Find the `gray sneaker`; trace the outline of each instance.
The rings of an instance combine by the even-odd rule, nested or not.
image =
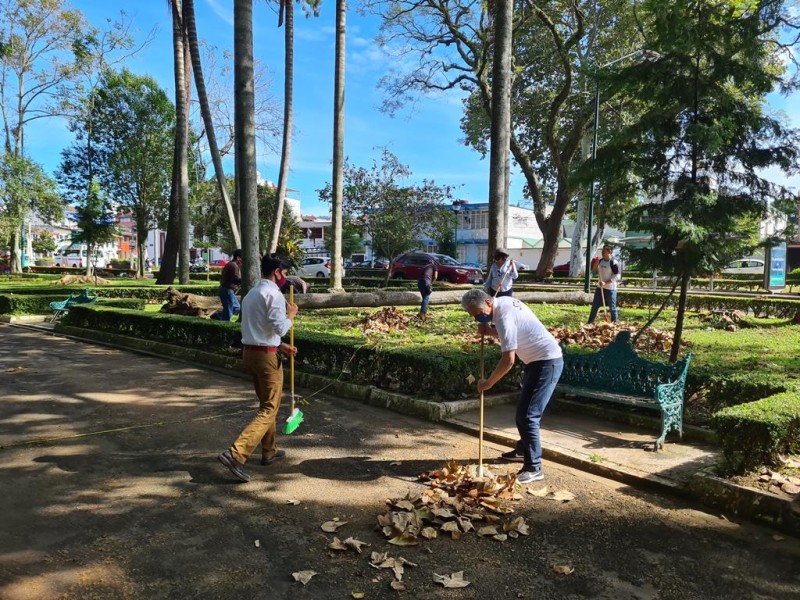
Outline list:
[[[218,460],[230,470],[233,475],[243,482],[250,482],[251,477],[243,468],[243,467],[231,454],[229,450],[227,450],[218,456]]]
[[[517,475],[517,482],[521,484],[527,484],[535,482],[544,480],[544,475],[541,470],[533,471],[526,471],[522,470]]]

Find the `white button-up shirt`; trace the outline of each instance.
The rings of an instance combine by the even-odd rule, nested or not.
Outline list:
[[[259,284],[246,294],[241,303],[241,321],[242,343],[246,345],[267,346],[280,346],[282,337],[289,331],[292,324],[291,320],[287,318],[286,307],[286,302],[277,285],[272,280],[262,279]]]

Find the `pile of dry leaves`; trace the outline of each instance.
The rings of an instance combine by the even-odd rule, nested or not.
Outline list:
[[[396,331],[406,330],[411,323],[416,320],[415,316],[407,315],[400,311],[395,307],[385,307],[374,313],[365,316],[348,324],[348,326],[356,328],[365,335],[380,333],[390,333]]]
[[[87,284],[92,285],[107,285],[111,283],[109,280],[100,277],[81,275],[66,275],[54,282],[54,285],[83,285]]]
[[[550,332],[560,341],[564,341],[565,345],[577,344],[584,347],[598,349],[606,346],[615,339],[619,332],[624,331],[630,332],[632,340],[641,328],[641,324],[635,323],[631,324],[598,322],[600,323],[585,324],[576,329],[572,329],[565,327],[558,327],[550,328]],[[634,346],[638,350],[644,350],[650,352],[667,352],[671,348],[673,333],[663,331],[653,328],[647,328],[639,335]],[[682,341],[681,346],[690,347],[690,342]]]

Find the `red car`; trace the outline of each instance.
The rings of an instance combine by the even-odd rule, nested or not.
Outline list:
[[[223,259],[218,259],[210,261],[210,266],[215,267],[223,267],[230,261]]]
[[[460,263],[448,256],[440,254],[415,252],[398,255],[391,264],[390,277],[394,279],[404,279],[417,280],[429,260],[433,259],[438,264],[438,281],[461,284],[483,284],[483,274],[481,270],[476,268],[467,266]]]

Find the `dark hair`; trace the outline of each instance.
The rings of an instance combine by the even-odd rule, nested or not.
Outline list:
[[[237,249],[233,252],[232,256],[232,260],[236,260],[238,258],[242,258],[243,256],[242,250],[241,249]]]
[[[261,273],[263,277],[268,277],[277,269],[289,269],[291,266],[287,259],[277,254],[267,254],[263,256],[261,263]]]

